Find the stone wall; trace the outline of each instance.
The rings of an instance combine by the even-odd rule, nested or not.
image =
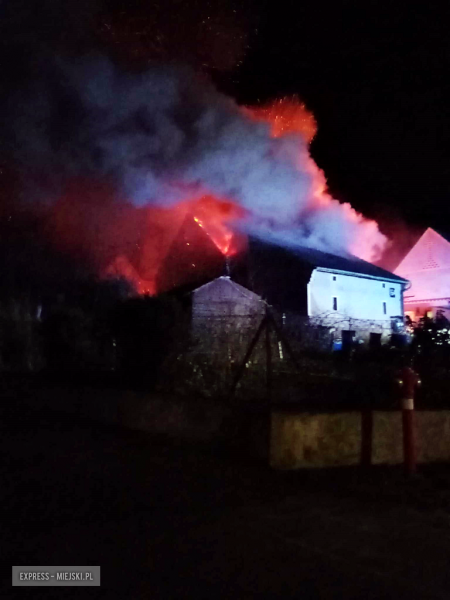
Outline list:
[[[315,414],[289,410],[276,409],[272,412],[271,423],[270,461],[272,468],[283,469],[341,466],[363,464],[398,464],[403,462],[401,411],[388,412],[376,411],[369,413],[352,412]],[[415,411],[415,423],[418,463],[450,461],[450,411]]]

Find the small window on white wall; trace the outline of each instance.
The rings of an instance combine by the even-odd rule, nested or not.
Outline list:
[[[387,309],[386,302],[383,302],[383,314],[386,314],[387,313]]]
[[[395,298],[395,288],[389,288],[389,295],[391,298]]]
[[[333,297],[333,310],[336,311],[337,311],[337,297]]]

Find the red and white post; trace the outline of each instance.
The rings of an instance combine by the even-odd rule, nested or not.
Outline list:
[[[401,395],[402,423],[403,437],[403,448],[404,464],[406,473],[410,475],[416,473],[417,463],[415,426],[414,409],[414,400],[416,388],[421,384],[418,374],[410,367],[406,366],[401,371],[398,381],[400,385]]]

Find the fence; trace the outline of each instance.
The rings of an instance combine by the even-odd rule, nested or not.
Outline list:
[[[358,377],[353,364],[340,360],[332,351],[336,346],[336,341],[348,331],[352,332],[353,343],[362,346],[359,341],[367,342],[375,333],[380,344],[383,338],[388,339],[390,330],[389,323],[357,320],[326,315],[312,319],[292,313],[278,313],[270,311],[274,325],[269,332],[262,332],[255,342],[255,336],[265,315],[257,312],[245,314],[202,314],[200,318],[193,318],[189,351],[168,358],[165,366],[166,374],[162,379],[161,387],[170,391],[201,393],[205,395],[226,397],[233,391],[236,397],[250,401],[267,397],[277,401],[291,401],[314,402],[316,397],[336,398],[336,404],[351,401],[355,381]],[[250,355],[245,357],[253,339],[254,343]],[[239,380],[234,390],[232,385],[237,376]]]

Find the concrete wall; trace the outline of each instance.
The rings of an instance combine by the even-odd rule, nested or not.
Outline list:
[[[403,315],[402,287],[400,283],[383,282],[378,280],[362,277],[329,273],[314,269],[308,287],[308,316],[317,317],[335,312],[339,318],[350,317],[354,319],[386,321],[390,324],[390,317]],[[337,297],[337,311],[333,311],[333,297]],[[383,303],[386,303],[386,314],[384,314]],[[390,297],[392,292],[395,297]]]
[[[281,409],[244,411],[238,406],[230,407],[215,401],[143,393],[86,389],[76,390],[43,390],[21,400],[25,408],[27,403],[89,418],[100,422],[188,441],[212,444],[224,443],[239,450],[242,455],[252,455],[269,462],[273,469],[317,468],[368,463],[368,450],[372,464],[398,464],[402,462],[402,442],[401,415],[400,411],[364,413],[356,412],[315,414]],[[419,462],[450,461],[450,411],[415,411],[418,455]]]
[[[398,464],[403,462],[401,411],[387,412],[378,411],[370,413],[349,412],[345,413],[310,414],[286,410],[276,410],[272,412],[271,425],[270,463],[273,468],[286,469],[356,465],[368,460],[369,455],[371,464]],[[450,461],[450,411],[415,411],[418,462]]]

